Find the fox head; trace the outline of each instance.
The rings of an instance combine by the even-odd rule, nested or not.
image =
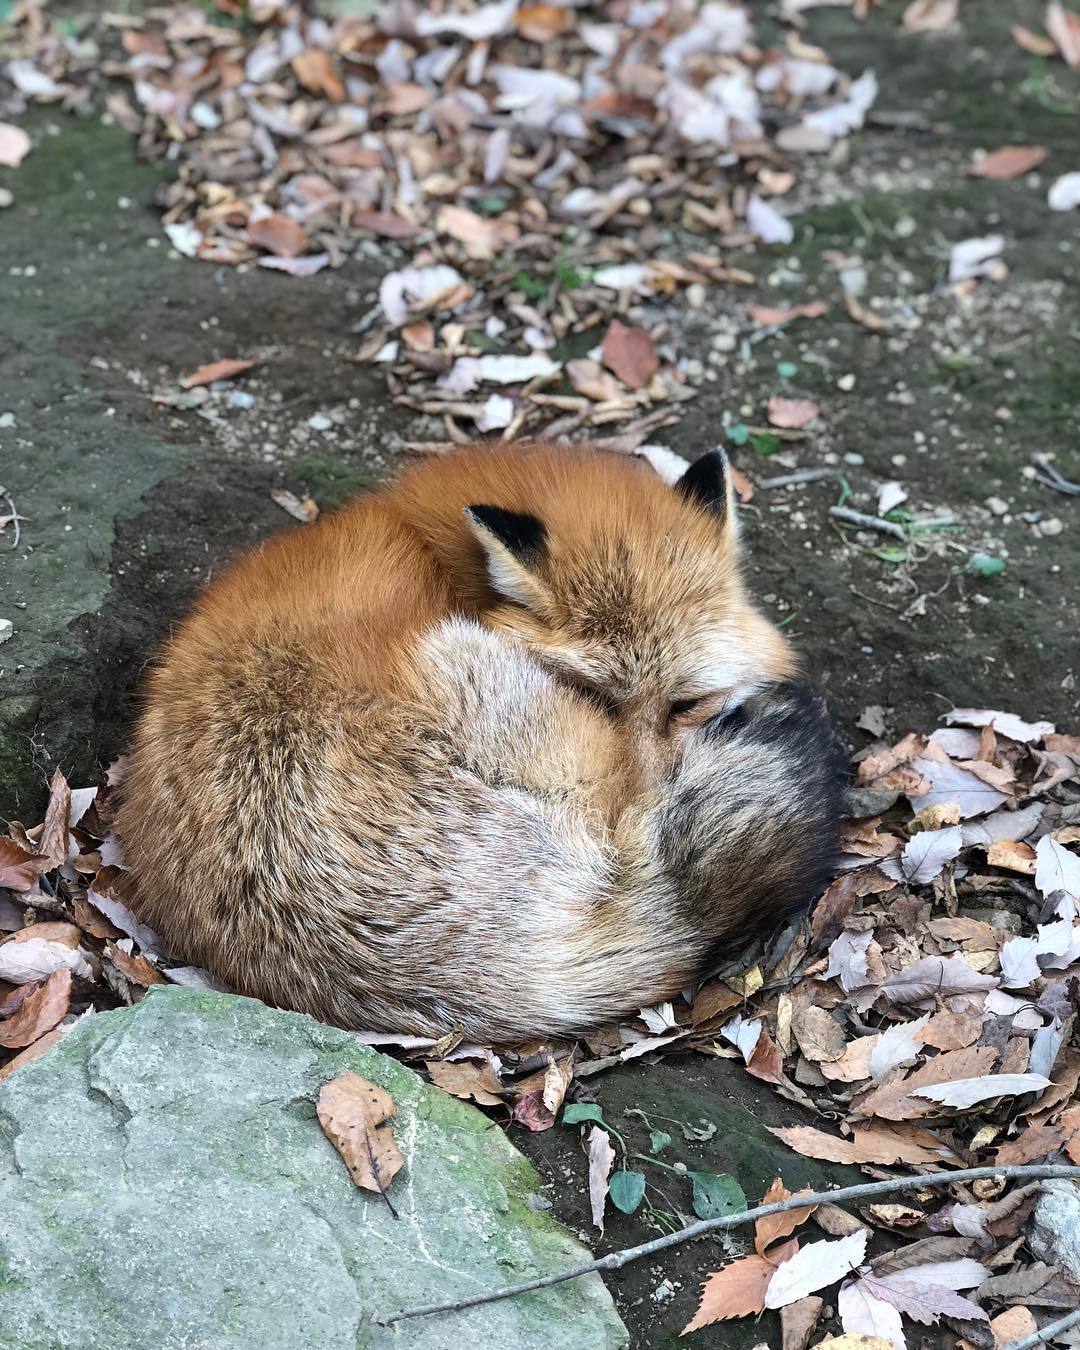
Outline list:
[[[487,622],[520,638],[543,664],[625,726],[642,759],[664,772],[676,762],[685,737],[708,719],[736,708],[754,689],[793,673],[794,661],[786,640],[749,602],[740,574],[738,532],[730,473],[724,452],[716,449],[699,458],[673,487],[664,483],[643,460],[592,454],[575,456],[571,466],[554,457],[546,469],[536,463],[536,514],[480,501],[465,507],[467,523],[483,554],[489,584],[499,599]]]

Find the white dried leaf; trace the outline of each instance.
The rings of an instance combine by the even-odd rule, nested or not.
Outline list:
[[[553,106],[578,104],[582,96],[581,83],[577,80],[552,70],[532,69],[522,66],[498,64],[492,67],[490,72],[501,95],[512,100],[520,106],[528,106],[538,102],[549,103]]]
[[[178,221],[169,223],[164,226],[165,232],[173,248],[184,257],[197,258],[198,248],[203,239],[202,231],[192,223]]]
[[[759,1041],[763,1027],[762,1019],[745,1019],[739,1015],[722,1027],[720,1032],[721,1036],[737,1048],[742,1055],[745,1062],[749,1061]]]
[[[893,1067],[913,1063],[924,1040],[922,1033],[930,1017],[929,1013],[916,1020],[891,1026],[877,1036],[869,1061],[871,1077],[879,1077]]]
[[[947,957],[931,956],[918,959],[884,980],[877,988],[894,1002],[917,1003],[924,999],[975,993],[997,988],[998,978],[974,971],[960,956],[951,955]]]
[[[778,1268],[767,1288],[764,1301],[767,1308],[778,1309],[837,1282],[863,1262],[869,1235],[869,1229],[863,1229],[837,1241],[822,1241],[808,1244]]]
[[[467,13],[446,12],[437,14],[426,11],[417,15],[415,21],[416,31],[419,36],[426,37],[444,33],[452,33],[473,42],[481,42],[497,36],[507,31],[518,8],[518,0],[501,0],[501,3],[482,5]]]
[[[867,950],[873,937],[872,931],[859,933],[844,930],[831,944],[829,950],[829,964],[821,979],[837,978],[846,994],[866,986],[870,981]]]
[[[1035,851],[1036,858],[1035,885],[1044,896],[1049,896],[1055,892],[1062,891],[1074,901],[1080,902],[1080,858],[1055,840],[1048,834],[1038,841]]]
[[[93,974],[81,949],[73,949],[60,942],[38,938],[31,938],[23,941],[8,941],[0,945],[0,980],[19,985],[47,978],[56,970],[65,967],[82,978],[91,979]]]
[[[1067,211],[1080,206],[1080,172],[1071,172],[1057,178],[1048,192],[1048,204],[1051,210],[1058,211]]]
[[[654,1007],[639,1009],[639,1016],[653,1034],[657,1035],[679,1030],[679,1025],[675,1017],[674,1008],[672,1002],[665,1002]]]
[[[5,72],[20,93],[32,98],[50,99],[62,96],[64,88],[51,77],[41,71],[29,59],[16,59],[8,62],[4,68]]]
[[[1069,919],[1062,919],[1052,923],[1037,927],[1037,955],[1043,958],[1040,963],[1044,970],[1064,969],[1080,959],[1080,929]]]
[[[908,499],[908,493],[901,483],[894,481],[888,481],[879,487],[877,508],[879,516],[884,516]]]
[[[929,1262],[885,1275],[872,1277],[874,1284],[896,1289],[910,1283],[920,1286],[939,1286],[953,1291],[978,1287],[991,1273],[985,1265],[971,1258],[960,1258],[954,1260],[939,1262]]]
[[[634,453],[647,460],[661,479],[667,484],[672,485],[680,480],[688,468],[688,462],[681,456],[665,447],[657,445],[642,445]]]
[[[632,290],[647,294],[651,289],[648,283],[649,275],[647,267],[639,262],[601,268],[595,272],[592,279],[593,284],[612,290]]]
[[[615,1151],[612,1145],[607,1130],[595,1124],[588,1133],[589,1187],[591,1214],[594,1225],[602,1234],[604,1230],[604,1215],[608,1186],[608,1180],[615,1158]]]
[[[920,831],[909,840],[899,858],[892,858],[882,861],[879,865],[882,871],[894,880],[917,884],[927,884],[939,875],[944,866],[958,856],[962,847],[962,835],[959,826],[951,826],[937,830]]]
[[[385,275],[380,283],[379,300],[387,320],[395,327],[407,322],[410,305],[430,306],[459,286],[463,280],[461,274],[447,264],[434,264],[426,267],[408,267]]]
[[[88,900],[108,918],[113,925],[132,938],[147,955],[156,955],[160,946],[160,939],[154,931],[139,921],[128,907],[114,898],[100,894],[91,889],[87,893]]]
[[[1026,1073],[1022,1074],[991,1074],[911,1089],[909,1095],[924,1098],[952,1108],[965,1109],[994,1098],[1024,1094],[1031,1092],[1041,1092],[1051,1085],[1051,1080],[1040,1074]]]
[[[794,238],[794,228],[789,220],[756,194],[752,194],[747,202],[746,215],[748,227],[755,236],[767,244],[790,244]]]
[[[941,804],[956,804],[963,819],[990,811],[1009,800],[1007,794],[999,791],[972,773],[950,762],[946,763],[927,758],[917,758],[913,763],[923,779],[930,783],[930,791],[922,794],[909,794],[909,800],[914,811],[918,813],[930,806]]]
[[[969,822],[961,826],[964,846],[979,845],[987,846],[1002,840],[1024,840],[1036,829],[1042,818],[1043,808],[1040,803],[1034,802],[1019,810],[1000,809],[980,820]]]
[[[1038,940],[1030,937],[1014,937],[1005,943],[1000,951],[1001,983],[1006,988],[1026,988],[1041,976],[1041,971],[1036,958],[1038,951]]]
[[[97,787],[71,788],[71,797],[69,811],[69,827],[73,828],[79,824],[95,800],[98,791]]]
[[[868,69],[852,84],[847,100],[805,115],[801,126],[811,133],[823,134],[834,140],[847,135],[863,126],[867,113],[877,98],[878,82],[875,73]]]
[[[229,987],[205,970],[198,966],[163,968],[161,972],[168,981],[181,986],[230,993]],[[422,1041],[423,1046],[431,1044],[430,1040]]]
[[[907,1350],[907,1343],[903,1332],[900,1312],[891,1304],[874,1297],[869,1286],[861,1280],[847,1282],[841,1287],[838,1297],[838,1310],[843,1330],[846,1335],[854,1337],[878,1337],[886,1341],[897,1350]]]
[[[954,245],[950,251],[949,282],[953,283],[989,275],[1001,267],[999,260],[1004,249],[1005,239],[1001,234],[964,240]]]
[[[1055,732],[1055,725],[1047,721],[1027,722],[1014,714],[986,709],[963,708],[951,710],[943,719],[947,724],[982,728],[989,726],[1006,737],[1027,744],[1038,742]]]
[[[541,352],[526,357],[511,355],[486,355],[477,359],[477,372],[479,381],[502,384],[513,384],[524,383],[539,376],[552,376],[562,368]]]
[[[485,432],[502,429],[510,425],[514,417],[515,407],[513,400],[503,395],[492,394],[482,406],[482,410],[475,420],[478,431]]]

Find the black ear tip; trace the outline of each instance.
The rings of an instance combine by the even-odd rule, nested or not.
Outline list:
[[[723,448],[718,446],[706,452],[693,462],[679,481],[678,487],[684,495],[706,509],[722,515],[726,513],[727,501],[728,458]]]
[[[522,559],[537,555],[543,548],[545,543],[545,531],[542,522],[532,514],[515,512],[491,505],[472,504],[465,507],[465,513],[471,520],[496,538],[499,542],[516,556]]]

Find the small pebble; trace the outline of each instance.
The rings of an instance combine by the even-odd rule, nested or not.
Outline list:
[[[13,412],[7,411],[0,413],[0,428],[9,428],[15,425],[15,416]]]
[[[14,195],[8,188],[0,188],[0,209],[4,209],[10,207],[14,201]]]
[[[1063,523],[1060,518],[1054,517],[1050,517],[1039,522],[1038,527],[1039,532],[1043,535],[1053,537],[1061,534],[1064,528]]]
[[[720,332],[715,335],[712,339],[711,345],[714,351],[721,352],[730,352],[736,349],[737,343],[737,338],[734,333]]]
[[[242,409],[249,409],[255,405],[255,396],[245,391],[239,390],[234,390],[230,392],[227,401],[229,406]]]
[[[837,387],[844,392],[849,392],[855,387],[856,377],[853,373],[848,373],[837,379]]]
[[[687,302],[690,308],[698,310],[703,308],[707,299],[707,295],[706,288],[700,283],[695,282],[688,287],[686,293]]]
[[[666,1279],[657,1286],[652,1295],[654,1301],[659,1303],[668,1301],[674,1296],[675,1290],[670,1280]]]
[[[1002,516],[1008,513],[1008,504],[1001,498],[992,496],[984,501],[987,508],[996,516]]]
[[[13,622],[7,619],[0,619],[0,643],[4,643],[12,637],[13,633]]]
[[[844,463],[851,466],[860,466],[864,464],[865,460],[863,455],[856,452],[846,452],[843,456]]]
[[[324,414],[315,414],[308,419],[307,424],[311,429],[322,432],[330,430],[333,425],[332,419]]]

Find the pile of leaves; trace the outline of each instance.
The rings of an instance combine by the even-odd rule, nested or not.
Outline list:
[[[872,71],[851,81],[800,35],[794,10],[782,45],[759,46],[747,7],[722,1],[610,0],[584,10],[554,3],[384,4],[368,18],[323,18],[280,0],[220,0],[215,9],[179,5],[77,25],[45,19],[37,0],[20,0],[0,68],[0,112],[31,100],[87,112],[102,76],[128,86],[101,88],[108,115],[137,138],[141,155],[175,163],[176,178],[164,188],[164,228],[179,253],[218,265],[256,265],[304,277],[359,255],[402,259],[381,281],[378,305],[357,324],[365,336],[355,359],[381,363],[397,401],[443,419],[451,439],[482,432],[563,434],[576,428],[664,419],[695,391],[668,335],[664,302],[679,293],[701,308],[712,286],[752,283],[752,275],[725,265],[717,245],[791,242],[794,227],[774,203],[796,183],[797,155],[826,150],[861,126],[878,90]],[[703,236],[701,248],[678,246],[686,234]]]
[[[887,742],[883,710],[869,707],[858,723],[872,740],[854,756],[839,874],[809,913],[684,996],[572,1043],[547,1040],[506,1048],[383,1034],[360,1035],[421,1065],[435,1085],[494,1112],[502,1123],[539,1131],[561,1123],[582,1132],[594,1220],[602,1232],[606,1205],[654,1217],[648,1198],[652,1177],[687,1186],[686,1210],[706,1219],[746,1206],[733,1178],[667,1164],[662,1155],[672,1136],[649,1121],[650,1153],[634,1154],[594,1100],[593,1079],[607,1068],[635,1059],[644,1070],[666,1053],[691,1052],[736,1060],[755,1079],[817,1115],[821,1124],[774,1131],[795,1152],[888,1177],[895,1168],[932,1172],[961,1167],[1080,1160],[1080,1045],[1075,1034],[1080,986],[1080,737],[994,710],[954,709],[936,731]],[[1031,1266],[1023,1245],[1024,1226],[1036,1198],[1032,1185],[1006,1189],[999,1180],[867,1206],[859,1218],[825,1205],[813,1217],[831,1238],[798,1250],[794,1217],[759,1230],[756,1249],[711,1277],[692,1325],[801,1304],[846,1275],[839,1308],[845,1330],[904,1344],[901,1319],[955,1318],[975,1346],[986,1303],[1017,1324],[1039,1309],[1074,1306],[1079,1293],[1055,1267]],[[9,1054],[0,1077],[44,1053],[85,1015],[140,999],[150,985],[166,982],[214,985],[207,973],[171,963],[157,938],[123,904],[123,861],[111,829],[118,765],[103,787],[72,790],[57,772],[44,822],[31,830],[13,821],[0,848],[0,1046]],[[913,1247],[863,1264],[872,1229],[923,1235]],[[930,1308],[913,1299],[911,1282],[933,1286]]]

